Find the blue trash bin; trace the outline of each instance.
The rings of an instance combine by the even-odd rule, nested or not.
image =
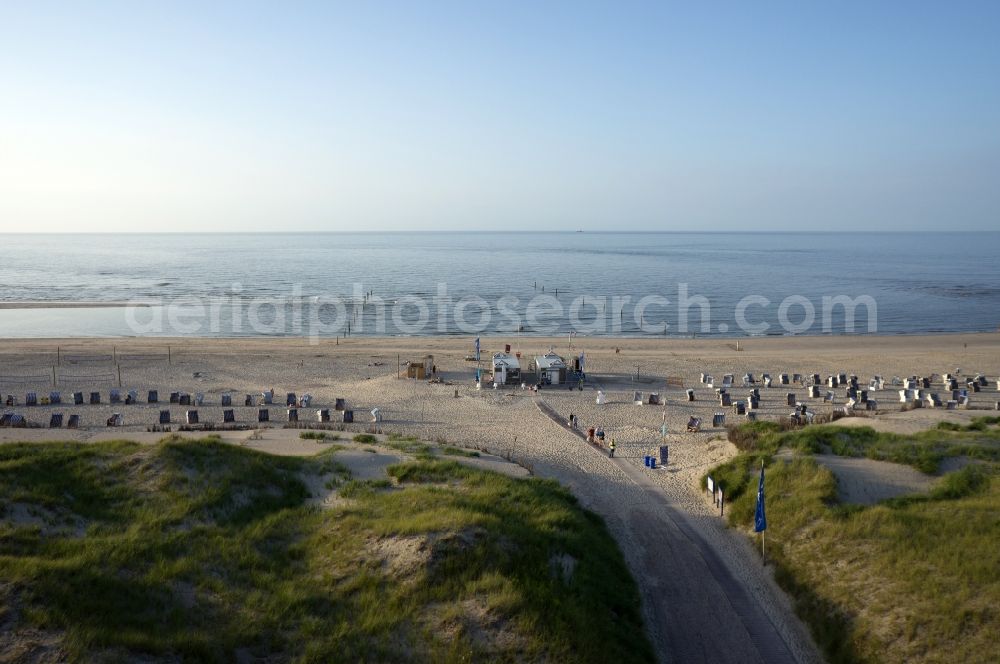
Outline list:
[[[649,466],[652,469],[656,469],[657,465],[656,464],[656,459],[653,455],[649,457],[650,461]]]

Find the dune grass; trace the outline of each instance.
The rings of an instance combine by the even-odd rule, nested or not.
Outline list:
[[[831,662],[993,662],[1000,656],[996,634],[1000,633],[1000,479],[995,461],[1000,432],[991,428],[955,431],[933,430],[909,437],[886,437],[871,430],[820,426],[784,431],[775,424],[737,432],[744,452],[710,473],[727,487],[729,522],[751,534],[760,461],[765,461],[768,517],[767,552],[780,584],[793,596],[797,609]],[[828,446],[838,453],[906,461],[913,465],[936,468],[941,458],[956,453],[987,459],[942,477],[928,494],[900,497],[872,506],[838,505],[835,477],[809,456],[783,460],[772,456],[781,444],[812,451]]]
[[[554,662],[653,661],[651,647],[642,635],[638,593],[620,553],[598,517],[580,508],[570,493],[550,481],[514,479],[444,461],[424,460],[392,467],[393,481],[343,482],[337,507],[327,510],[309,506],[307,480],[346,477],[331,451],[310,459],[270,456],[208,438],[197,441],[170,439],[151,447],[125,442],[89,444],[52,443],[0,445],[0,620],[11,639],[24,630],[55,635],[59,651],[47,655],[70,661],[118,661],[139,658],[226,661],[245,658],[303,662],[544,660]],[[575,561],[569,574],[552,559]]]
[[[338,433],[333,433],[325,431],[308,430],[300,432],[299,437],[300,439],[309,440],[314,440],[318,442],[338,441],[343,439]]]
[[[909,435],[875,431],[872,427],[841,427],[834,425],[818,425],[803,427],[791,427],[773,422],[754,422],[728,428],[728,438],[742,451],[754,455],[757,460],[770,458],[781,446],[811,453],[830,453],[841,456],[862,457],[910,465],[925,473],[933,473],[937,471],[942,460],[948,457],[964,456],[983,461],[1000,462],[1000,417],[976,417],[968,426],[944,422],[932,429]]]

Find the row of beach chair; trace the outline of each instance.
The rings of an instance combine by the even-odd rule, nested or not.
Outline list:
[[[55,405],[63,404],[62,394],[58,391],[53,391],[46,395],[40,395],[35,392],[29,392],[25,395],[24,406],[29,407]],[[171,404],[190,406],[199,406],[206,405],[204,393],[191,394],[184,392],[171,392],[168,399]],[[114,389],[108,393],[108,403],[115,405],[119,404],[130,405],[139,403],[139,393],[135,390],[130,390],[124,393],[120,390]],[[103,394],[98,391],[86,393],[82,392],[73,392],[70,397],[72,405],[102,405]],[[286,395],[285,405],[288,407],[307,408],[311,405],[313,398],[310,394],[297,395],[291,392]],[[273,405],[273,391],[261,392],[260,397],[250,394],[245,395],[244,406]],[[159,391],[150,389],[147,393],[145,404],[156,404],[160,402]],[[16,395],[8,394],[3,402],[6,407],[15,407],[20,404]],[[222,394],[219,404],[224,407],[233,405],[233,394]],[[340,411],[346,410],[346,399],[336,398],[335,410]]]
[[[79,428],[80,420],[80,414],[70,414],[68,420],[64,419],[64,413],[51,413],[49,423],[49,428],[62,428],[65,420],[66,428],[73,429]],[[28,427],[28,419],[21,413],[4,413],[0,418],[0,427]],[[187,410],[184,416],[184,422],[188,425],[196,425],[201,424],[199,410]],[[317,409],[315,413],[316,422],[327,423],[332,421],[330,409]],[[110,427],[117,427],[124,426],[125,420],[121,413],[114,413],[107,420],[106,424]],[[171,411],[162,409],[159,413],[158,424],[163,425],[172,423]],[[237,422],[236,414],[234,409],[224,409],[223,414],[223,422],[228,424]],[[259,409],[257,413],[257,423],[265,423],[270,421],[270,409]],[[287,422],[299,422],[299,408],[289,408],[286,412]],[[340,418],[343,423],[354,423],[354,410],[344,409]],[[377,409],[373,409],[372,414],[373,421],[381,419],[381,412]]]

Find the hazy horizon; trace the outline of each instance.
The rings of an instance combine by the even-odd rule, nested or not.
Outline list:
[[[207,232],[608,231],[623,228],[630,232],[991,231],[1000,223],[1000,42],[994,39],[1000,4],[974,1],[939,6],[891,3],[828,6],[722,4],[710,8],[653,4],[474,7],[458,3],[272,7],[246,4],[140,6],[125,3],[4,5],[0,18],[0,232]]]

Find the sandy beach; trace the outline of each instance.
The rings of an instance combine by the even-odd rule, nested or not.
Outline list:
[[[255,423],[257,408],[243,407],[243,396],[274,388],[276,405],[271,406],[271,426],[259,448],[277,453],[298,453],[298,431],[282,429],[285,393],[311,394],[312,406],[301,411],[300,420],[313,420],[315,408],[331,408],[337,398],[345,398],[357,421],[346,430],[360,432],[372,427],[510,457],[537,476],[554,478],[571,488],[583,504],[605,518],[641,588],[650,636],[665,662],[706,657],[714,661],[821,661],[805,629],[743,535],[726,529],[699,483],[705,470],[737,453],[721,427],[712,427],[712,415],[724,411],[728,423],[744,421],[729,408],[720,407],[713,389],[700,383],[700,373],[735,376],[734,400],[745,398],[742,375],[768,373],[776,380],[771,389],[760,387],[760,419],[788,416],[788,392],[820,414],[844,404],[843,388],[836,389],[836,405],[808,398],[804,386],[777,384],[778,374],[857,374],[864,388],[876,373],[886,378],[886,389],[869,395],[878,401],[880,414],[859,423],[902,432],[923,429],[940,420],[966,421],[995,407],[1000,366],[1000,333],[932,336],[789,337],[735,340],[575,338],[570,349],[568,338],[482,338],[482,366],[508,343],[523,362],[552,348],[567,358],[585,353],[588,380],[583,390],[547,386],[536,395],[517,386],[475,388],[471,338],[355,338],[311,344],[301,339],[133,339],[0,341],[0,393],[24,399],[25,392],[61,391],[64,405],[8,408],[45,424],[51,411],[81,414],[81,430],[0,429],[0,441],[129,438],[153,443],[161,434],[147,432],[161,409],[170,409],[175,431],[189,407],[145,404],[147,390],[158,390],[162,402],[174,391],[205,394],[205,404],[199,408],[201,422],[222,422],[221,394],[232,393],[238,422]],[[918,409],[903,413],[891,377],[985,374],[990,385],[972,394],[968,410]],[[581,429],[599,425],[619,445],[613,460],[543,414],[541,404],[566,417],[576,415]],[[406,360],[418,360],[433,353],[440,384],[404,378]],[[667,424],[670,464],[653,472],[643,467],[643,456],[657,452],[662,422]],[[138,405],[108,405],[109,390],[120,386],[139,391]],[[101,406],[65,404],[73,391],[102,391]],[[665,407],[633,404],[633,391],[658,392],[666,401]],[[110,429],[103,425],[112,412],[124,415],[125,427]],[[691,416],[702,418],[702,432],[688,434],[684,427]],[[226,432],[225,439],[245,445],[252,432]],[[378,406],[383,421],[370,424],[369,410]],[[684,389],[693,387],[697,400],[688,403]],[[605,392],[606,404],[594,403],[598,389]]]

